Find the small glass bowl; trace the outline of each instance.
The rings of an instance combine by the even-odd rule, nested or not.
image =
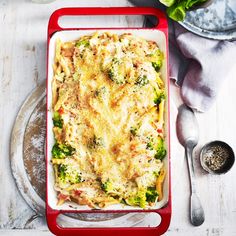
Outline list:
[[[212,141],[203,146],[200,153],[200,161],[202,168],[211,174],[223,174],[229,171],[233,165],[235,161],[235,156],[232,148],[226,143],[222,141]],[[212,161],[213,157],[215,159],[219,157],[219,156],[226,159],[225,160],[224,164],[215,170],[209,167],[209,164],[206,163],[210,161]],[[216,151],[217,149],[218,148],[226,155],[220,155],[220,153]]]

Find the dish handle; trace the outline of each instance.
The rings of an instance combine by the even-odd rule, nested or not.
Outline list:
[[[55,32],[63,30],[72,30],[79,29],[79,27],[77,28],[63,28],[59,26],[58,21],[60,17],[65,16],[69,16],[90,15],[151,15],[156,17],[158,21],[157,25],[153,27],[153,29],[157,29],[163,31],[167,36],[167,30],[168,26],[166,17],[164,11],[163,13],[160,9],[148,7],[109,7],[111,8],[105,7],[99,7],[101,8],[96,7],[92,7],[90,8],[62,8],[55,11],[51,16],[49,20],[48,27],[48,37],[50,38]],[[122,29],[126,29],[123,26]],[[98,29],[100,28],[95,28]]]
[[[159,214],[161,218],[161,222],[158,226],[154,227],[122,227],[100,228],[81,228],[83,227],[77,228],[72,228],[62,227],[57,224],[57,218],[61,213],[65,213],[65,211],[60,211],[51,209],[47,204],[46,210],[47,222],[49,228],[52,233],[58,236],[62,236],[66,235],[75,236],[79,235],[82,236],[92,236],[96,235],[111,236],[109,235],[116,236],[124,235],[135,236],[159,236],[164,234],[167,230],[169,226],[171,217],[171,205],[170,203],[165,207],[158,210],[151,210],[146,212],[154,212]],[[143,212],[145,211],[140,211]],[[100,212],[103,213],[105,212]]]

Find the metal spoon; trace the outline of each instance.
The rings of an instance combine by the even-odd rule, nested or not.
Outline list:
[[[202,224],[205,220],[204,211],[201,204],[196,192],[196,187],[194,170],[192,157],[192,153],[195,146],[197,145],[199,137],[199,133],[198,124],[195,116],[193,110],[188,107],[185,105],[181,105],[178,110],[177,123],[176,122],[177,128],[177,135],[180,142],[185,148],[185,154],[187,159],[188,169],[190,181],[191,188],[190,209],[190,218],[191,222],[194,226],[198,226]]]

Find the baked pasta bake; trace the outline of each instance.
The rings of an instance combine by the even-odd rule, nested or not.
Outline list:
[[[54,68],[54,75],[52,83],[52,92],[53,128],[55,143],[52,149],[52,157],[51,161],[54,169],[55,179],[55,189],[58,194],[58,204],[62,205],[66,201],[71,201],[94,208],[103,208],[109,205],[119,203],[148,209],[163,198],[162,187],[165,176],[165,169],[162,161],[166,154],[164,131],[164,104],[166,99],[165,88],[160,71],[163,60],[163,54],[156,43],[128,33],[120,35],[109,33],[96,33],[84,36],[75,41],[65,42],[57,39]]]

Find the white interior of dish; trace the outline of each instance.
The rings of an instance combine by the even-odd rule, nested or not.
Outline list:
[[[54,189],[54,181],[55,183],[53,167],[50,162],[51,158],[51,150],[54,144],[54,138],[52,130],[53,126],[52,117],[52,106],[51,108],[52,94],[51,84],[53,77],[53,68],[55,52],[55,43],[57,38],[60,38],[63,42],[75,40],[82,36],[92,34],[95,30],[69,30],[67,31],[60,31],[54,34],[50,40],[49,46],[48,75],[48,92],[47,111],[48,115],[47,128],[47,162],[47,189],[48,187],[47,195],[48,203],[51,208],[57,210],[90,210],[89,206],[81,206],[75,203],[71,202],[67,202],[61,206],[57,206],[57,195]],[[158,30],[150,29],[116,29],[112,30],[111,29],[107,30],[96,30],[102,32],[108,31],[116,34],[131,33],[147,40],[151,40],[156,42],[163,53],[164,53],[165,57],[161,71],[162,73],[162,77],[165,82],[166,86],[166,94],[168,91],[167,64],[167,57],[166,38],[164,33]],[[168,102],[166,102],[165,117],[165,139],[168,152],[166,157],[163,161],[165,165],[167,172],[166,177],[164,182],[163,193],[163,199],[150,209],[158,209],[164,206],[168,202],[169,192],[168,184],[169,182],[169,170],[168,165],[170,156],[168,142],[169,135],[168,134],[169,130],[168,123]],[[122,204],[117,204],[109,206],[102,210],[139,210],[142,208],[138,207],[126,206]]]

